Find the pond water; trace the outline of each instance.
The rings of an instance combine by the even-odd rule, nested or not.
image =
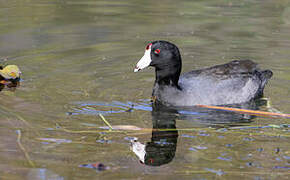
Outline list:
[[[141,1],[45,0],[1,0],[0,5],[0,64],[17,64],[22,72],[22,83],[14,92],[6,89],[0,92],[0,179],[170,179],[288,179],[290,166],[289,119],[277,117],[261,117],[230,112],[210,110],[202,108],[188,108],[176,110],[160,110],[152,109],[150,99],[154,78],[154,70],[150,68],[138,73],[133,73],[134,66],[143,55],[146,44],[153,40],[167,40],[173,42],[180,48],[183,61],[183,73],[190,70],[227,62],[234,59],[252,59],[264,69],[271,69],[274,75],[266,87],[265,95],[272,107],[259,103],[258,109],[265,111],[277,111],[290,114],[290,4],[288,0],[254,0],[172,1]],[[99,115],[100,113],[116,129],[111,132]]]

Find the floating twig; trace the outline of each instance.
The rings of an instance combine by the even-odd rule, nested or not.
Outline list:
[[[252,129],[260,129],[259,126],[251,126],[235,127],[237,128],[232,127],[226,128],[222,128],[226,131],[221,131],[216,129],[196,128],[187,128],[167,129],[160,129],[142,128],[139,130],[133,129],[135,130],[130,130],[114,129],[114,131],[110,130],[112,129],[107,130],[103,129],[93,130],[70,130],[65,128],[58,125],[60,128],[57,130],[61,130],[68,133],[80,134],[85,133],[98,133],[102,132],[107,133],[129,133],[132,135],[137,133],[138,134],[150,133],[153,131],[181,131],[185,132],[188,131],[193,132],[197,132],[205,130],[209,133],[221,133],[232,134],[247,135],[250,133],[241,131],[237,131],[235,130]],[[281,134],[263,131],[263,133],[257,132],[251,132],[252,135],[256,135],[257,136],[261,135],[265,136],[265,135],[269,136],[290,137],[290,135],[286,134]],[[271,125],[267,125],[260,127],[262,128],[276,128],[276,126]],[[281,128],[286,128],[290,126],[286,124],[280,125]]]
[[[102,114],[99,114],[99,115],[103,121],[104,121],[107,126],[109,126],[110,130],[113,130],[113,128],[110,124],[104,117]]]
[[[125,131],[117,131],[105,130],[101,129],[97,130],[72,130],[66,129],[66,128],[61,126],[57,123],[55,124],[59,127],[58,130],[61,130],[68,133],[74,133],[78,134],[87,133],[92,133],[107,132],[120,132],[118,133],[123,132]]]
[[[20,148],[23,152],[25,156],[26,160],[27,160],[31,167],[35,168],[35,163],[34,165],[33,160],[32,162],[28,153],[25,149],[21,142],[21,136],[22,138],[21,130],[16,130],[17,136],[18,134],[17,139],[17,143]]]
[[[223,107],[219,106],[203,105],[198,105],[196,106],[212,109],[216,109],[230,111],[236,112],[240,113],[249,114],[260,116],[272,116],[277,117],[277,116],[279,117],[290,118],[290,114],[277,113],[271,112],[259,111],[253,110],[241,109],[237,108]]]

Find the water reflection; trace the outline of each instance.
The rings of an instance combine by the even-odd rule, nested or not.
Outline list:
[[[135,111],[148,111],[152,112],[152,116],[155,116],[156,112],[163,112],[163,115],[169,113],[174,116],[180,120],[186,120],[192,122],[192,127],[201,126],[212,126],[225,125],[233,126],[237,123],[250,123],[255,117],[254,115],[244,114],[228,111],[222,110],[210,109],[202,107],[195,106],[187,107],[166,107],[159,104],[153,104],[148,100],[141,100],[138,102],[125,102],[113,101],[112,103],[94,102],[77,102],[73,105],[68,113],[70,115],[83,115],[81,114],[90,115],[97,115],[101,114],[106,115],[112,114],[129,113]],[[258,110],[260,106],[263,106],[267,104],[267,100],[260,99],[258,100],[252,101],[242,104],[227,105],[226,107],[230,107],[237,108],[253,110]],[[162,115],[158,115],[159,117]]]
[[[136,140],[131,141],[132,150],[139,158],[141,163],[152,166],[159,166],[171,162],[175,155],[177,143],[178,136],[178,132],[176,129],[176,111],[162,106],[162,110],[157,107],[153,106],[152,117],[152,124],[153,124],[151,141],[146,143],[146,146]]]
[[[0,91],[2,91],[6,86],[9,90],[13,91],[18,87],[20,86],[20,80],[19,78],[12,80],[6,81],[4,82],[3,78],[2,80],[0,75],[0,77]]]
[[[104,114],[102,115],[119,113],[130,112],[137,110],[152,111],[152,109],[148,100],[141,100],[138,103],[128,102],[125,103],[117,101],[113,101],[112,103],[96,102],[76,102],[74,107],[72,107],[72,111],[68,112],[69,114],[74,115],[86,114],[87,115],[93,115]]]
[[[176,110],[178,114],[178,119],[194,121],[196,125],[197,124],[207,125],[214,126],[222,125],[233,126],[238,123],[249,123],[253,121],[253,120],[256,116],[254,115],[238,113],[236,112],[224,110],[211,109],[200,107],[195,106],[193,107],[182,107],[176,108]],[[228,107],[244,109],[253,110],[258,110],[260,106],[262,106],[266,105],[267,101],[268,100],[258,99],[260,100],[255,100],[245,103],[241,104],[227,105],[223,107]]]
[[[48,180],[64,180],[65,178],[61,176],[50,170],[43,168],[37,168],[33,169],[29,170],[29,171],[26,176],[28,180],[29,179],[33,179],[44,180],[50,179]]]
[[[135,138],[131,142],[131,149],[139,159],[141,163],[150,166],[159,166],[170,163],[174,159],[176,151],[178,139],[178,130],[176,126],[176,120],[182,121],[186,121],[191,124],[189,128],[206,127],[222,128],[232,126],[241,126],[242,124],[249,125],[246,123],[251,123],[256,116],[252,115],[222,110],[210,109],[195,106],[191,107],[169,107],[158,104],[154,104],[147,100],[141,100],[135,103],[131,102],[122,103],[124,102],[115,101],[111,103],[91,102],[78,102],[72,109],[71,115],[79,115],[83,114],[90,115],[99,115],[100,113],[105,115],[119,113],[130,113],[134,111],[150,111],[152,119],[152,130],[151,141],[144,143]],[[266,105],[267,101],[259,99],[242,104],[228,105],[230,107],[254,110],[258,110],[260,106]],[[199,136],[208,136],[210,135],[200,131]],[[207,147],[196,146],[190,150],[205,148]],[[219,157],[224,160],[228,157]]]
[[[232,112],[216,110],[211,110],[197,107],[177,108],[163,106],[159,104],[152,104],[152,134],[151,141],[146,143],[145,145],[138,141],[137,139],[131,140],[131,147],[132,151],[136,154],[139,159],[141,163],[151,166],[160,166],[171,162],[175,156],[176,149],[178,137],[178,131],[176,128],[176,119],[189,120],[196,120],[203,123],[212,125],[221,124],[226,124],[232,126],[236,123],[249,122],[255,117],[251,115],[241,114]],[[262,102],[260,101],[253,101],[245,104],[233,105],[230,107],[236,107],[256,110]]]

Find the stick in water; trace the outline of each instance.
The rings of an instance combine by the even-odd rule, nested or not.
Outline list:
[[[107,126],[109,126],[110,130],[113,130],[113,128],[110,124],[104,117],[102,114],[99,114],[99,115],[103,121],[104,121]]]
[[[25,149],[21,142],[21,138],[22,134],[21,135],[21,130],[16,130],[17,136],[18,134],[17,139],[17,143],[20,148],[24,154],[26,159],[27,159],[27,160],[31,167],[35,168],[35,163],[34,165],[33,160],[32,162],[28,153]]]
[[[275,113],[271,112],[260,111],[252,110],[243,109],[235,108],[223,107],[219,106],[203,105],[197,105],[197,106],[211,109],[215,109],[231,111],[243,113],[250,114],[252,114],[266,116],[277,116],[281,117],[290,118],[290,114]]]

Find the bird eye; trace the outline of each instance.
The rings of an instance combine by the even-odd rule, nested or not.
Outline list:
[[[155,54],[159,54],[160,53],[160,49],[156,49],[154,52]]]
[[[152,45],[152,43],[151,43],[146,46],[146,50],[149,50]]]

